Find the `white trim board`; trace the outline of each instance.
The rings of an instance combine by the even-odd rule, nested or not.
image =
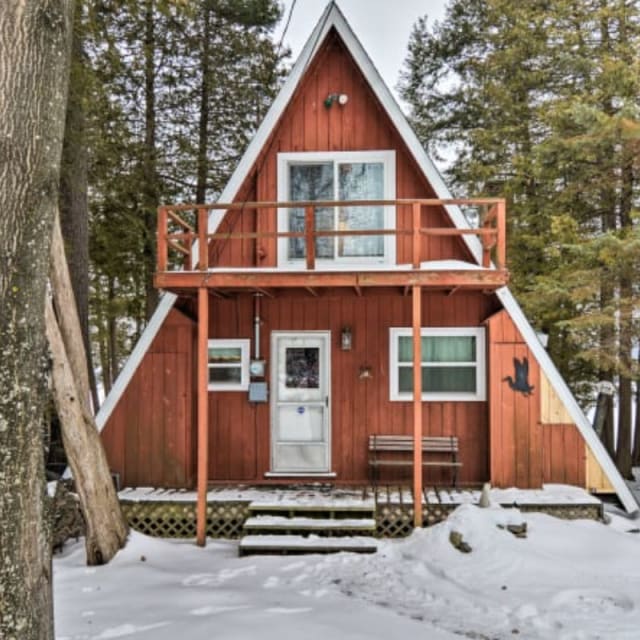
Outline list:
[[[323,44],[330,29],[335,28],[421,170],[431,185],[437,197],[443,199],[451,198],[451,194],[438,171],[408,123],[399,106],[337,5],[333,0],[326,8],[306,43],[298,59],[219,198],[219,202],[232,202],[290,101],[312,59]],[[526,342],[572,417],[624,506],[628,512],[638,512],[638,505],[622,477],[613,463],[548,355],[538,340],[532,328],[516,301],[507,288],[502,288],[496,294],[521,332]],[[165,294],[152,318],[96,417],[98,428],[102,429],[132,377],[175,300],[175,295]],[[469,224],[459,207],[449,205],[445,207],[455,228],[470,228]],[[481,262],[482,248],[479,239],[474,236],[464,236],[464,241],[477,262]],[[224,211],[211,211],[208,221],[209,234],[215,232],[224,216]]]

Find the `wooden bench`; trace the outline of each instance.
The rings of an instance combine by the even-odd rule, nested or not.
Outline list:
[[[396,455],[387,458],[387,454],[402,454],[414,452],[414,437],[407,435],[370,435],[368,444],[370,475],[374,487],[377,483],[380,467],[385,466],[413,466],[413,459],[401,459]],[[447,467],[452,469],[452,486],[456,487],[458,468],[462,466],[462,462],[458,461],[458,438],[454,436],[424,436],[422,440],[422,454],[441,454],[444,459],[434,460],[422,460],[423,467]]]

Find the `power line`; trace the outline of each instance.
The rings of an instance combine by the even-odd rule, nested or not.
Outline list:
[[[289,12],[281,38],[278,45],[277,50],[276,59],[278,59],[281,49],[285,37],[291,21],[292,16],[297,0],[293,0]]]

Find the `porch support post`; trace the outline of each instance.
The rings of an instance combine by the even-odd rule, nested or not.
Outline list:
[[[197,440],[197,542],[198,546],[205,546],[206,540],[206,517],[208,474],[208,350],[209,300],[207,287],[198,287],[198,337],[197,360],[197,423],[198,427]]]
[[[423,471],[422,440],[422,375],[421,340],[421,285],[412,285],[412,316],[413,338],[413,379],[414,383],[413,394],[414,450],[414,474],[413,483],[414,505],[414,527],[422,527],[422,494],[423,490],[422,475]]]

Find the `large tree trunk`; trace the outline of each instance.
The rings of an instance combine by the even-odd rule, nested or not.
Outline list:
[[[199,132],[197,163],[197,181],[195,199],[196,203],[206,203],[207,180],[208,174],[208,152],[209,122],[210,116],[209,112],[210,54],[211,28],[211,6],[207,3],[203,3],[202,8],[203,31],[202,35],[201,66],[200,107],[198,132]]]
[[[107,563],[125,543],[128,531],[108,468],[108,463],[93,419],[86,406],[76,385],[72,368],[52,305],[48,300],[46,308],[46,328],[52,359],[54,401],[60,421],[64,447],[75,483],[86,525],[86,544],[87,564],[94,565]]]
[[[51,226],[56,208],[63,134],[73,13],[73,0],[4,0],[0,5],[0,181],[0,385],[0,544],[2,556],[0,564],[0,637],[9,640],[45,640],[53,637],[50,546],[45,516],[45,489],[43,447],[43,412],[47,395],[46,378],[46,345],[44,337],[44,301],[48,275]]]
[[[144,180],[143,191],[143,197],[145,232],[145,238],[143,250],[146,271],[145,278],[145,310],[146,320],[150,319],[158,304],[158,292],[153,283],[153,277],[156,267],[156,238],[157,222],[156,213],[159,202],[159,194],[157,168],[156,133],[156,110],[155,91],[156,71],[155,64],[156,42],[154,6],[154,0],[145,0],[145,33],[144,48],[145,70],[145,135],[143,165]]]
[[[60,222],[65,244],[66,260],[69,270],[84,343],[93,406],[97,411],[98,399],[89,338],[89,243],[88,220],[88,165],[85,116],[86,56],[83,49],[82,22],[82,12],[78,11],[76,15],[73,37],[70,80],[61,170],[60,191]]]

